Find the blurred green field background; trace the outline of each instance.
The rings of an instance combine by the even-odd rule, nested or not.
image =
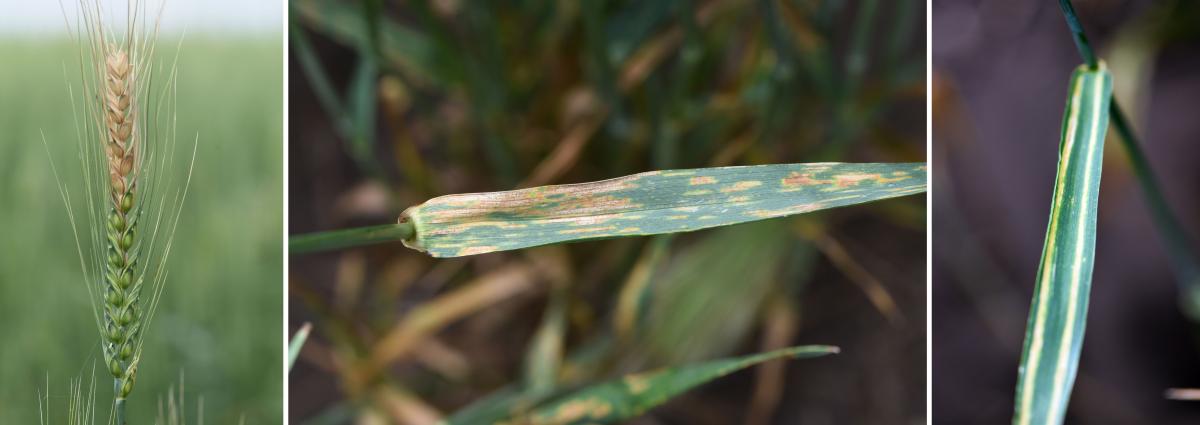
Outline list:
[[[201,401],[204,423],[282,423],[281,308],[282,203],[281,162],[282,124],[281,45],[274,39],[188,37],[183,41],[179,64],[178,129],[181,150],[200,136],[192,187],[183,212],[169,264],[170,275],[157,316],[148,331],[144,356],[129,406],[130,423],[149,423],[156,417],[157,399],[166,399],[170,387],[184,381],[188,423],[196,423]],[[44,132],[51,155],[65,181],[78,190],[79,164],[66,74],[78,90],[77,49],[69,40],[0,39],[0,166],[0,222],[7,223],[0,238],[0,323],[8,324],[0,349],[0,424],[38,423],[38,393],[48,388],[52,423],[65,422],[69,379],[96,376],[98,416],[106,418],[112,398],[111,378],[101,366],[93,372],[101,353],[70,227],[39,132]],[[165,35],[159,45],[163,57],[174,55],[179,36]]]

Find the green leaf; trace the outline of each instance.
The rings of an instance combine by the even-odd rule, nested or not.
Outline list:
[[[538,407],[528,416],[511,418],[504,423],[511,423],[531,425],[546,424],[562,425],[619,423],[636,417],[678,395],[710,381],[756,364],[778,358],[811,358],[839,352],[837,347],[816,345],[795,347],[737,358],[725,359],[626,376],[622,378],[588,387],[553,400]]]
[[[1049,223],[1027,328],[1019,376],[1014,424],[1059,424],[1063,420],[1076,372],[1083,339],[1094,258],[1097,205],[1105,134],[1107,129],[1112,86],[1111,76],[1102,61],[1096,69],[1082,65],[1072,75],[1059,152],[1059,162]]]
[[[442,196],[406,210],[400,218],[400,223],[410,223],[415,227],[416,237],[404,240],[405,245],[438,257],[453,257],[582,240],[684,232],[784,216],[925,192],[927,167],[922,163],[885,164],[807,163],[653,171],[598,182],[540,187],[510,191]]]

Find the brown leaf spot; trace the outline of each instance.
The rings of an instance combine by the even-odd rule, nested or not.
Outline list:
[[[807,173],[791,172],[789,175],[781,180],[782,187],[792,188],[822,184],[827,184],[831,181],[825,180],[814,179],[811,174]]]
[[[856,173],[852,174],[844,174],[835,176],[837,187],[847,187],[857,185],[862,182],[868,180],[876,180],[882,177],[878,174],[869,174]]]
[[[757,187],[762,185],[762,181],[740,181],[725,187],[720,190],[722,193],[726,193],[742,191],[748,190],[752,188]]]

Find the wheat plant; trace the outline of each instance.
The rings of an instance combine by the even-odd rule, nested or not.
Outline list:
[[[82,0],[71,32],[79,47],[80,85],[71,88],[80,164],[83,173],[80,200],[72,198],[71,185],[63,183],[55,166],[54,173],[71,222],[86,288],[93,300],[93,315],[99,335],[104,366],[113,379],[113,400],[109,423],[126,424],[125,405],[135,387],[145,334],[157,309],[168,274],[166,266],[189,183],[197,145],[193,144],[186,177],[181,181],[172,177],[176,166],[175,89],[177,56],[170,64],[156,63],[155,55],[162,4],[154,12],[142,1],[127,2],[123,28],[108,25],[107,12],[98,1]]]

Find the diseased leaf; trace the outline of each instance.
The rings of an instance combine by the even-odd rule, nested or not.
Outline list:
[[[1076,373],[1084,332],[1094,258],[1097,205],[1105,135],[1107,128],[1112,86],[1111,75],[1101,62],[1096,69],[1082,65],[1073,72],[1062,132],[1057,175],[1049,223],[1028,323],[1019,375],[1014,424],[1059,424],[1063,420]]]
[[[925,192],[927,168],[923,163],[882,164],[814,163],[726,167],[680,170],[653,171],[597,182],[539,187],[510,191],[442,196],[406,210],[400,218],[400,223],[412,223],[416,237],[405,239],[405,245],[438,257],[452,257],[523,248],[570,241],[683,232],[784,216]]]
[[[794,358],[806,358],[817,357],[838,352],[838,347],[814,345],[795,347],[736,358],[718,360],[639,374],[629,375],[619,379],[591,386],[545,403],[526,416],[516,417],[501,423],[508,424],[538,425],[605,424],[622,422],[638,416],[680,394],[715,379],[768,360],[787,357]]]

